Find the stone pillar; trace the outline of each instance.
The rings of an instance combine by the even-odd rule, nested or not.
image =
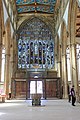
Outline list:
[[[58,77],[61,77],[61,45],[59,45],[58,48],[58,54],[57,52],[58,56],[57,59],[58,59],[57,63],[58,69],[58,75],[57,73]]]
[[[10,28],[9,21],[7,21],[6,28],[6,34],[5,38],[6,42],[6,46],[5,59],[5,92],[8,100],[9,96],[9,89],[10,85],[9,87],[10,81],[10,72],[11,74],[10,67],[10,41],[11,37],[9,36],[11,36],[10,32]]]
[[[61,44],[59,44],[58,47],[58,58],[57,56],[58,60],[57,62],[58,70],[57,76],[61,78],[59,84],[60,82],[60,97],[61,99],[63,95],[62,86],[63,86],[62,83],[62,64],[61,60],[62,52]]]
[[[76,53],[76,45],[74,44],[72,44],[70,49],[72,50],[70,50],[71,54],[71,72],[72,76],[71,74],[72,80],[72,86],[73,84],[76,92],[77,102],[79,99],[79,86],[78,79],[77,66]]]
[[[55,41],[55,45],[54,49],[55,53],[55,70],[58,71],[58,41],[56,36]]]
[[[1,12],[1,0],[0,2],[0,82],[1,80],[1,68],[2,56],[2,20],[1,17],[2,19]]]
[[[5,92],[8,99],[9,95],[8,97],[9,94],[9,71],[10,73],[9,69],[10,59],[10,54],[6,54],[5,57]]]
[[[12,67],[13,65],[12,73],[12,77],[15,78],[16,76],[17,64],[18,59],[16,51],[17,51],[17,43],[16,38],[13,39],[12,48],[12,55],[13,53],[12,58]]]
[[[62,57],[62,67],[63,65],[62,69],[62,73],[63,85],[63,98],[68,98],[68,85],[67,72],[67,66],[66,62],[67,64],[66,59],[66,54],[63,54]]]

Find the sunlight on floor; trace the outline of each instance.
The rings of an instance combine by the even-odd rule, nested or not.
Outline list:
[[[0,106],[1,107],[5,107],[16,106],[21,105],[21,102],[20,104],[18,100],[16,104],[16,100],[6,100],[5,103],[1,103]],[[6,105],[6,103],[7,103],[7,104]]]
[[[0,116],[5,115],[3,114],[7,114],[5,113],[0,112]]]

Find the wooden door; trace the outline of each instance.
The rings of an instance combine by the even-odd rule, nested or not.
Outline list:
[[[46,98],[50,98],[57,97],[57,86],[56,81],[46,81]]]
[[[14,97],[19,98],[26,98],[26,81],[16,81],[16,86],[15,84],[16,88],[16,96]]]

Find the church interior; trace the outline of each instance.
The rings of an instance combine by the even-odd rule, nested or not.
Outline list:
[[[70,89],[74,84],[76,95],[77,102],[78,101],[80,101],[80,0],[0,0],[0,98],[1,100],[1,96],[5,95],[6,99],[31,99],[34,97],[40,97],[40,99],[52,99],[56,98],[61,99],[67,99]]]

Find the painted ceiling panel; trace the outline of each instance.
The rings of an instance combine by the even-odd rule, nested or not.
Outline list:
[[[18,13],[28,13],[31,12],[29,13],[34,12],[49,13],[53,13],[54,12],[54,8],[56,1],[57,0],[16,0],[17,9]]]

